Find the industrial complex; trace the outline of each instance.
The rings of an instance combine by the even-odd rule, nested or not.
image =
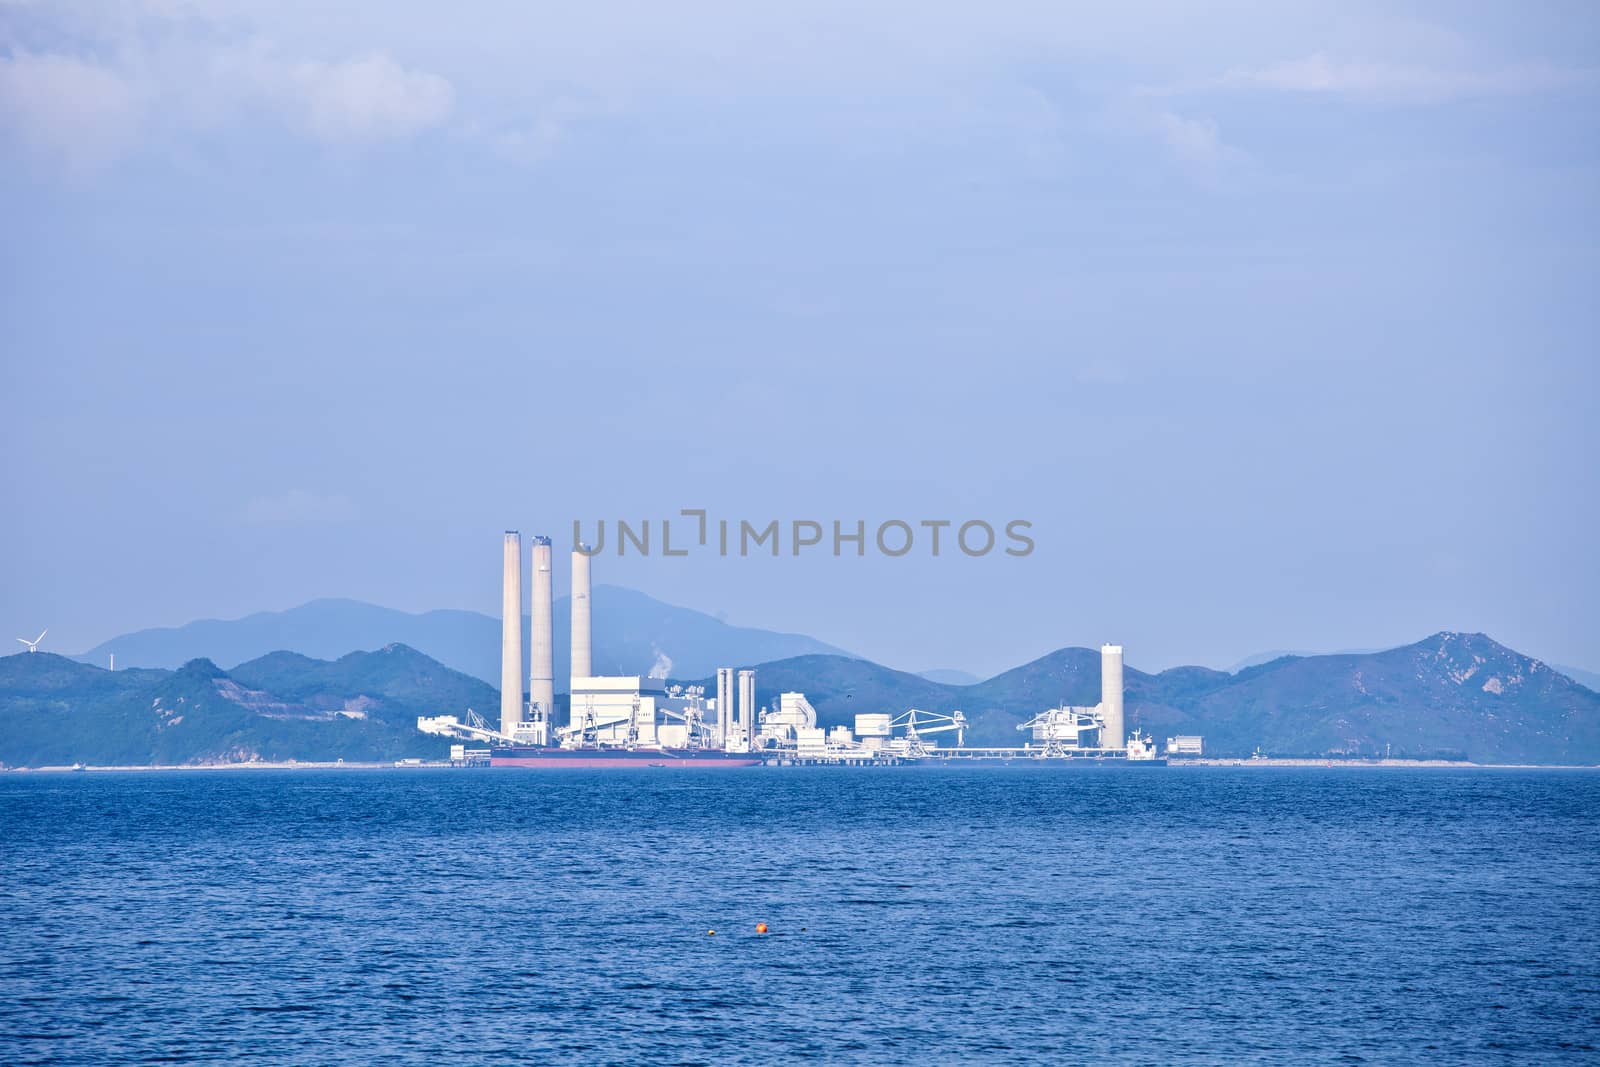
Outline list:
[[[594,675],[592,660],[591,554],[581,544],[571,553],[571,665],[566,722],[556,722],[553,651],[552,545],[548,537],[534,536],[531,546],[530,663],[524,676],[522,661],[523,558],[520,534],[508,530],[503,545],[501,704],[499,722],[491,724],[478,715],[419,717],[418,730],[453,740],[451,761],[511,767],[562,767],[822,765],[864,766],[984,760],[1026,760],[1147,766],[1165,764],[1148,736],[1125,731],[1123,708],[1123,648],[1105,644],[1101,651],[1101,699],[1095,706],[1046,708],[1018,727],[1026,737],[1018,747],[966,747],[964,713],[885,709],[855,713],[852,725],[823,726],[804,692],[782,692],[771,706],[757,707],[754,669],[718,668],[715,693],[653,677]],[[1199,738],[1184,738],[1175,740],[1198,752]]]

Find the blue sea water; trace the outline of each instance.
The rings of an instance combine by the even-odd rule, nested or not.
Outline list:
[[[0,1063],[882,1063],[1596,1063],[1600,1029],[1600,772],[1177,767],[1128,769],[477,771],[297,771],[0,775]]]

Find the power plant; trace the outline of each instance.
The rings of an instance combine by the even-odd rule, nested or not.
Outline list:
[[[1098,765],[1165,765],[1148,736],[1126,733],[1123,703],[1123,649],[1119,644],[1101,646],[1101,701],[1092,707],[1062,706],[1044,710],[1018,727],[1030,737],[1019,747],[968,747],[964,743],[968,721],[962,712],[868,710],[855,713],[853,726],[820,727],[816,710],[801,691],[780,693],[774,706],[758,708],[754,669],[718,667],[715,694],[708,700],[702,686],[669,685],[665,678],[639,675],[596,675],[593,671],[591,552],[580,543],[571,554],[571,654],[566,721],[559,725],[554,687],[552,545],[545,535],[530,539],[531,608],[527,691],[523,692],[522,647],[523,588],[520,534],[507,530],[503,545],[501,710],[498,730],[474,713],[418,718],[418,730],[463,742],[452,747],[452,761],[511,767],[742,767],[762,765],[884,765],[986,760],[1090,761]]]

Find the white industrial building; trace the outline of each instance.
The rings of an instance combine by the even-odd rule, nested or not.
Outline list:
[[[580,676],[571,679],[568,727],[561,733],[573,736],[575,742],[611,745],[658,745],[657,700],[666,698],[664,689],[656,680],[637,676]]]
[[[1166,755],[1171,756],[1203,756],[1203,737],[1198,735],[1181,735],[1167,738],[1165,747]]]

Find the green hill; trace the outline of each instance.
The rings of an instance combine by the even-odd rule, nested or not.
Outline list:
[[[442,666],[405,646],[390,646],[378,652],[354,653],[333,663],[277,652],[225,673],[208,660],[195,660],[174,671],[140,669],[112,672],[53,655],[24,653],[0,659],[0,762],[12,766],[60,765],[77,762],[126,765],[274,760],[379,759],[440,754],[439,740],[416,733],[415,716],[498,707],[498,695],[490,686]]]
[[[1600,763],[1600,696],[1537,660],[1521,655],[1484,635],[1441,632],[1410,646],[1369,654],[1284,658],[1242,671],[1221,686],[1149,709],[1153,728],[1164,725],[1167,706],[1184,714],[1221,750],[1240,752],[1258,743],[1274,754],[1314,754],[1349,751],[1380,755],[1387,745],[1396,755],[1461,754],[1479,761]]]

